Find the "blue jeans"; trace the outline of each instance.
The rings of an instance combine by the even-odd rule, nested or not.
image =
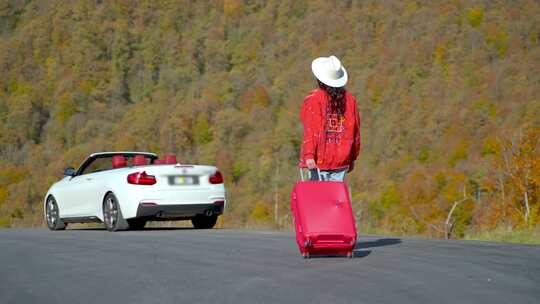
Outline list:
[[[326,170],[320,170],[321,179],[320,180],[327,181],[338,181],[342,182],[344,179],[345,175],[348,170],[348,168],[344,168],[346,169]],[[317,170],[315,169],[311,169],[310,172],[310,180],[316,181],[319,180],[318,174]]]

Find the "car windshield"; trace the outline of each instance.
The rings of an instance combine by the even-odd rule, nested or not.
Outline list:
[[[92,162],[84,166],[79,174],[80,175],[87,174],[104,171],[114,169],[112,165],[112,155],[108,156],[95,158]],[[134,155],[124,155],[127,162],[126,166],[133,166]],[[145,156],[146,163],[150,163],[150,157]]]
[[[81,174],[85,174],[103,171],[112,169],[112,162],[110,157],[106,157],[108,158],[98,158],[96,159],[85,168]]]

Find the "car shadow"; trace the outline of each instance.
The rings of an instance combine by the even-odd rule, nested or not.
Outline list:
[[[74,227],[69,227],[64,230],[66,231],[105,231],[107,230],[103,227],[104,228],[96,227],[80,227],[72,228]]]
[[[132,230],[130,231],[160,231],[177,230],[197,230],[196,228],[192,227],[145,227],[144,229]]]
[[[146,228],[146,227],[142,229],[131,229],[123,231],[117,231],[120,232],[141,231],[170,231],[179,230],[177,231],[184,230],[220,230],[223,228],[203,229],[199,229],[192,227],[150,227]],[[106,231],[106,228],[94,227],[78,227],[76,228],[69,228],[65,230],[67,231]]]

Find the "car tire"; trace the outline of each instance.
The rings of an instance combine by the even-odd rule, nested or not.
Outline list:
[[[57,203],[55,199],[51,194],[47,199],[45,206],[45,220],[49,229],[53,231],[58,230],[64,230],[66,227],[66,225],[62,220],[59,215],[59,208]]]
[[[203,215],[197,215],[191,219],[194,228],[199,229],[212,229],[215,225],[217,221],[218,216],[214,214],[214,215],[209,216]]]
[[[106,229],[111,232],[125,230],[129,229],[129,225],[127,221],[123,218],[120,206],[117,199],[113,193],[108,193],[105,197],[103,204],[103,216]]]
[[[130,230],[140,230],[144,229],[145,226],[147,221],[143,219],[135,218],[136,219],[131,219],[127,220],[129,227]]]

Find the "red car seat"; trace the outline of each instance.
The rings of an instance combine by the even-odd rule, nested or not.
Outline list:
[[[125,157],[121,155],[114,155],[112,158],[112,166],[113,168],[117,168],[126,167],[127,165],[127,161]]]
[[[165,163],[168,164],[176,164],[177,162],[177,160],[176,155],[170,154],[165,156]]]
[[[135,155],[133,159],[133,165],[136,166],[142,166],[147,165],[147,161],[145,157],[142,155]]]
[[[165,160],[161,159],[155,159],[153,163],[153,164],[157,165],[161,164],[165,164]]]

